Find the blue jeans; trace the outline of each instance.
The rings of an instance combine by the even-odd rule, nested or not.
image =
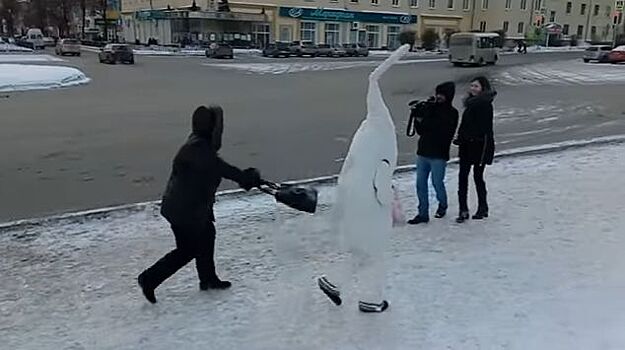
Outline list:
[[[418,216],[425,218],[429,218],[429,200],[428,179],[431,172],[432,178],[432,184],[435,190],[437,199],[439,204],[439,208],[446,209],[448,206],[446,190],[444,182],[446,170],[447,161],[443,159],[430,158],[421,156],[417,156],[416,165],[416,187],[419,204],[418,205]]]

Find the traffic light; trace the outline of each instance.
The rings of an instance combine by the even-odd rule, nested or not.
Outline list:
[[[536,15],[534,19],[534,23],[536,27],[539,27],[543,25],[544,23],[544,16],[542,15]]]

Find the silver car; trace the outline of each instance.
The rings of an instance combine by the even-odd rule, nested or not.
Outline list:
[[[60,39],[55,47],[55,51],[56,55],[60,55],[63,56],[68,54],[74,56],[81,56],[81,46],[79,41],[75,39]]]
[[[587,63],[591,61],[596,61],[600,63],[606,63],[610,61],[608,57],[612,48],[611,46],[592,46],[584,50],[583,61]]]

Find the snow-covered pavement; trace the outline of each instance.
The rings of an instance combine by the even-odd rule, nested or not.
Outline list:
[[[63,66],[26,65],[22,64],[0,64],[0,92],[13,92],[31,90],[37,90],[59,88],[85,84],[89,83],[90,79],[80,70],[76,68]]]
[[[341,257],[336,250],[337,239],[328,226],[333,186],[320,186],[321,212],[311,217],[279,206],[263,195],[221,198],[217,206],[218,219],[217,262],[221,276],[235,282],[231,291],[199,292],[192,263],[157,290],[158,304],[149,306],[135,285],[135,275],[173,247],[173,238],[154,205],[102,215],[53,221],[0,230],[0,344],[7,349],[345,349],[625,349],[625,274],[624,200],[625,143],[566,150],[560,152],[499,159],[487,172],[491,206],[491,218],[460,225],[454,223],[457,166],[449,166],[448,189],[451,199],[450,217],[417,227],[407,226],[394,230],[389,249],[387,294],[392,306],[384,315],[361,315],[352,299],[337,309],[316,288],[314,277],[332,268]],[[403,173],[396,178],[405,208],[414,208],[413,173]]]
[[[29,52],[27,53],[33,52],[33,49],[23,47],[15,45],[15,44],[4,43],[0,43],[0,53],[7,52]]]
[[[625,82],[625,65],[621,64],[609,64],[585,63],[580,59],[576,60],[563,61],[548,63],[540,63],[527,65],[515,66],[495,74],[495,82],[499,85],[519,86],[524,85],[594,85],[602,84],[619,83]]]
[[[262,63],[203,63],[204,66],[233,70],[242,71],[248,74],[269,74],[276,75],[309,72],[331,71],[364,67],[375,67],[381,63],[377,61],[368,60],[364,61],[329,61],[290,62],[280,63],[282,62]],[[444,62],[448,59],[436,58],[431,59],[403,60],[397,63],[398,65],[426,63],[433,62]]]
[[[4,54],[0,53],[0,63],[15,63],[38,62],[63,62],[64,60],[60,58],[45,54]]]

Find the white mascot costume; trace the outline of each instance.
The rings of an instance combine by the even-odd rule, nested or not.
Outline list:
[[[392,203],[393,199],[392,178],[397,162],[397,143],[395,126],[384,100],[379,85],[380,77],[409,51],[409,45],[403,45],[370,74],[367,98],[367,114],[354,136],[339,176],[335,209],[337,228],[351,261],[351,277],[355,277],[355,292],[359,300],[359,309],[364,312],[381,312],[387,309],[390,304],[381,296],[385,283],[384,262],[384,252],[388,238],[392,229]],[[338,287],[331,283],[329,279],[324,276],[318,279],[319,288],[338,306],[342,303]],[[342,282],[347,282],[347,276],[341,276]]]

